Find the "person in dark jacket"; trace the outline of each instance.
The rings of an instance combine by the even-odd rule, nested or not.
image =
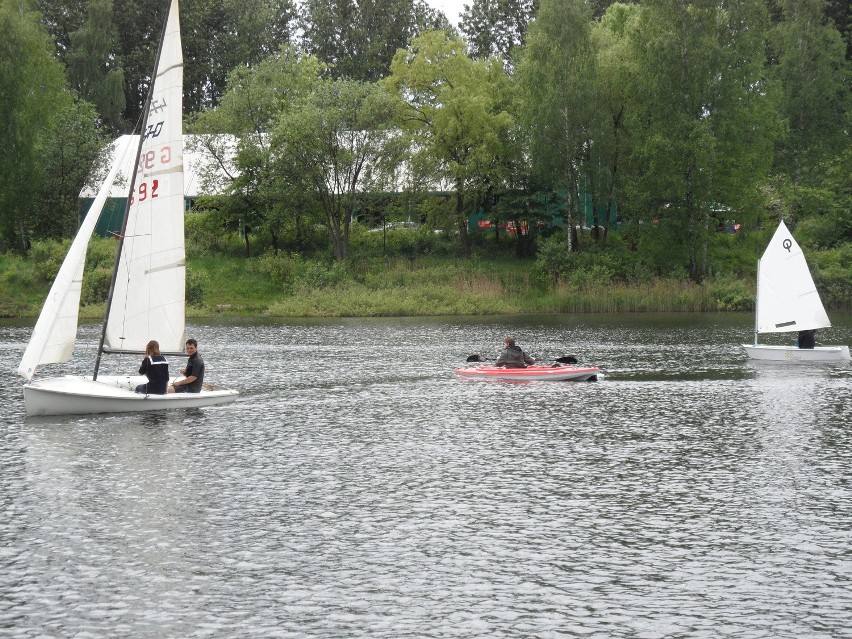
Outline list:
[[[139,374],[144,375],[148,378],[148,382],[137,386],[134,392],[148,394],[166,394],[169,380],[168,361],[160,354],[159,345],[156,340],[150,340],[146,347],[146,355],[139,369]]]
[[[504,347],[495,364],[497,366],[504,366],[507,368],[524,368],[535,363],[535,360],[527,355],[520,347],[516,345],[514,337],[508,336],[504,341],[503,347]]]
[[[815,345],[815,330],[804,330],[798,332],[798,337],[797,342],[798,348],[803,349],[814,349]]]
[[[186,377],[180,381],[176,381],[170,385],[167,392],[171,393],[176,392],[200,393],[202,388],[204,373],[204,362],[197,350],[197,341],[191,338],[186,341],[186,351],[189,356],[186,367],[179,372]]]

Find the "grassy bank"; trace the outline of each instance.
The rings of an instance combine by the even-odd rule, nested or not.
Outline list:
[[[504,258],[467,260],[439,257],[376,259],[354,259],[345,263],[312,261],[293,257],[264,256],[250,259],[222,256],[202,256],[189,259],[187,282],[188,314],[192,317],[227,316],[314,317],[464,315],[539,313],[751,310],[754,284],[740,280],[708,281],[699,285],[678,279],[649,279],[639,282],[597,281],[587,277],[553,282],[540,272],[535,262]],[[12,255],[0,255],[0,315],[7,317],[36,317],[67,247],[61,242],[49,249],[35,249],[27,259]],[[81,317],[95,320],[102,317],[111,266],[109,256],[110,243],[94,243],[83,280]]]

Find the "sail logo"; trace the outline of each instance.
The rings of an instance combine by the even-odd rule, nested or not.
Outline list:
[[[161,133],[164,125],[164,121],[161,121],[155,124],[150,124],[146,126],[144,138],[145,139],[158,137]]]
[[[167,107],[167,104],[165,98],[161,98],[152,100],[149,110],[149,118],[151,113],[158,114]]]
[[[782,242],[782,245],[788,252],[789,253],[791,249],[792,243],[792,241],[788,238]]]

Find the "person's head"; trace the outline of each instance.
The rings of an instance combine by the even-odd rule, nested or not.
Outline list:
[[[191,339],[186,340],[186,350],[188,354],[193,355],[197,350],[197,341],[193,338],[189,338]]]
[[[512,336],[507,336],[504,341],[504,346],[508,348],[509,347],[514,347],[515,345],[515,338]]]
[[[160,350],[158,342],[156,340],[152,340],[147,343],[145,353],[149,356],[160,355]]]

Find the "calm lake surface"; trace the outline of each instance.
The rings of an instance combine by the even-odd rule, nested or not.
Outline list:
[[[189,325],[207,364],[208,380],[240,389],[240,401],[224,407],[163,413],[26,419],[16,367],[32,329],[23,323],[0,323],[2,416],[0,420],[0,634],[4,637],[835,637],[852,636],[852,375],[850,367],[753,365],[738,344],[752,341],[752,316],[663,314],[477,318],[375,319]],[[516,382],[458,379],[453,372],[472,352],[494,357],[506,333],[539,360],[572,354],[607,371],[598,383]],[[90,373],[99,327],[85,325],[74,363],[44,369],[41,374]],[[818,332],[818,341],[852,344],[852,316],[832,314],[835,328]],[[137,369],[137,359],[108,360],[105,372]]]

